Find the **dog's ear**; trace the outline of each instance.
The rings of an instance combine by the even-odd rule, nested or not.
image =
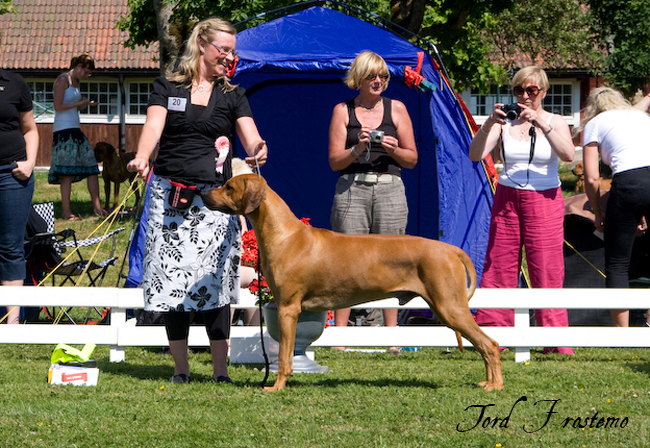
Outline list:
[[[242,177],[244,191],[242,195],[244,209],[243,213],[246,214],[250,213],[257,209],[266,197],[266,186],[264,181],[256,175],[246,175]]]

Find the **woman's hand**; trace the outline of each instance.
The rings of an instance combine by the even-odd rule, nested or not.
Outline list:
[[[648,227],[647,222],[645,216],[641,218],[641,220],[637,226],[637,228],[635,236],[638,237],[644,235],[647,231]]]
[[[477,162],[483,159],[495,149],[499,141],[500,135],[500,126],[506,125],[506,114],[500,109],[504,106],[501,102],[494,105],[494,109],[473,138],[468,151],[470,160]]]
[[[34,167],[34,163],[29,161],[20,161],[16,162],[18,166],[12,170],[12,173],[15,178],[19,180],[26,180],[30,178],[32,174]]]
[[[264,140],[260,140],[255,147],[253,156],[246,157],[245,161],[250,167],[254,169],[262,166],[266,163],[268,155],[268,149]]]
[[[393,137],[385,134],[382,142],[382,146],[385,150],[388,155],[392,157],[394,156],[396,151],[399,147],[399,143],[397,139]]]
[[[370,134],[373,129],[367,126],[362,125],[361,129],[358,134],[358,140],[356,152],[362,154],[367,148],[370,141]]]
[[[505,105],[502,103],[496,103],[492,112],[485,121],[483,125],[488,125],[488,128],[491,128],[493,124],[506,125],[506,115],[504,111],[503,113],[502,107]]]
[[[149,171],[149,164],[148,160],[141,158],[136,157],[128,163],[126,167],[128,172],[137,172],[141,178],[145,179]]]
[[[598,211],[594,213],[595,217],[594,219],[594,223],[596,230],[600,232],[604,232],[604,218],[602,212],[603,211],[598,210]]]

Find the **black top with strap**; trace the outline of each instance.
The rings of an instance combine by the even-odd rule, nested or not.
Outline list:
[[[340,172],[341,175],[355,173],[388,173],[400,176],[402,168],[393,158],[388,155],[380,143],[369,143],[366,151],[370,152],[370,156],[365,152],[347,167]],[[352,147],[353,145],[358,144],[358,134],[361,129],[361,125],[357,118],[354,108],[354,99],[345,102],[348,108],[349,119],[347,130],[346,148]],[[384,114],[380,125],[375,129],[383,131],[385,135],[389,135],[397,138],[397,131],[392,119],[392,104],[389,98],[381,97],[384,108]]]
[[[192,106],[190,91],[185,86],[170,81],[163,77],[158,77],[153,84],[153,90],[148,104],[164,106],[168,111],[165,125],[160,141],[160,146],[154,168],[157,175],[187,184],[205,183],[221,185],[231,177],[231,161],[234,148],[234,140],[233,136],[236,120],[241,117],[253,117],[243,88],[237,87],[231,91],[224,92],[221,82],[217,81],[214,86],[208,104],[205,108]],[[222,174],[215,172],[215,140],[221,136],[229,137],[231,149]]]

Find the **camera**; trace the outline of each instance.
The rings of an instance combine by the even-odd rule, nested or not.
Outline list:
[[[506,115],[506,119],[510,121],[516,120],[521,112],[521,107],[516,103],[512,103],[514,104],[508,104],[501,107],[501,109]]]
[[[383,141],[384,135],[384,131],[378,130],[371,130],[370,133],[370,142],[375,143],[380,143]]]

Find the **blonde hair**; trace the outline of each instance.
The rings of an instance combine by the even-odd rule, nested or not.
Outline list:
[[[522,86],[525,82],[530,80],[534,82],[539,89],[546,91],[549,89],[550,85],[545,71],[537,66],[529,66],[521,69],[513,76],[510,85],[511,89],[518,86]]]
[[[344,81],[349,88],[356,90],[360,88],[362,82],[368,75],[378,73],[387,74],[388,76],[383,85],[383,92],[387,89],[390,78],[390,74],[386,63],[382,57],[375,53],[370,51],[364,51],[357,56],[353,61],[344,79]]]
[[[189,87],[194,79],[198,79],[200,68],[200,40],[210,45],[215,33],[222,32],[236,36],[236,29],[229,22],[216,17],[206,19],[196,24],[186,44],[184,53],[180,60],[177,70],[166,78],[170,81],[182,83]],[[228,78],[224,76],[224,91],[229,91],[235,88],[229,81]]]
[[[619,91],[608,87],[599,87],[592,90],[589,95],[587,100],[587,104],[583,111],[583,117],[579,126],[573,130],[574,136],[579,134],[584,129],[588,122],[601,113],[610,110],[636,110],[629,101],[625,99]]]
[[[81,54],[83,55],[76,56],[71,59],[70,65],[70,69],[73,69],[79,65],[81,65],[83,69],[95,70],[95,63],[94,59],[90,56],[86,54]]]

